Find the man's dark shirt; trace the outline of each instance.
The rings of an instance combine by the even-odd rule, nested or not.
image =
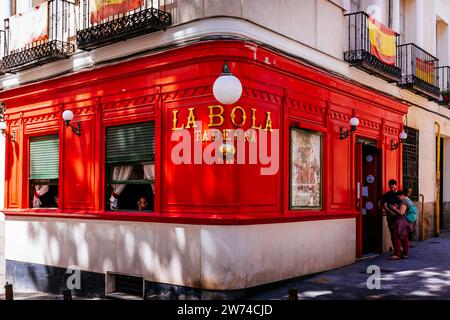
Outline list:
[[[391,205],[400,204],[400,202],[401,202],[399,198],[396,194],[396,192],[391,191],[387,191],[383,196],[382,201],[383,205],[385,202],[387,205]],[[387,217],[388,223],[390,226],[394,224],[395,222],[396,217],[391,215],[390,213],[387,213]]]

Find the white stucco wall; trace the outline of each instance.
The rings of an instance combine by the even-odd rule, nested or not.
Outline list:
[[[409,108],[408,117],[408,126],[415,128],[419,130],[419,192],[423,194],[425,198],[425,202],[434,202],[436,195],[436,146],[437,126],[434,124],[436,120],[441,125],[441,137],[445,139],[444,143],[441,147],[444,157],[444,171],[442,175],[443,183],[443,197],[444,201],[450,201],[450,143],[447,141],[450,136],[450,122],[449,118],[440,117],[440,116],[426,111],[420,108],[414,106]],[[447,109],[441,106],[435,111],[439,112],[440,108]]]
[[[175,25],[198,19],[215,16],[230,16],[242,18],[253,22],[273,31],[312,47],[316,48],[335,57],[342,58],[343,47],[345,36],[345,30],[343,26],[343,0],[283,0],[279,1],[267,0],[188,0],[186,1],[177,1],[168,6],[173,16]]]
[[[221,289],[225,290],[245,288],[334,268],[349,264],[355,261],[356,229],[355,219],[329,220],[275,224],[268,224],[244,226],[218,226],[131,222],[98,221],[94,220],[9,218],[6,222],[6,259],[11,260],[63,267],[70,265],[78,265],[82,270],[102,273],[112,271],[144,276],[145,280],[210,289]]]

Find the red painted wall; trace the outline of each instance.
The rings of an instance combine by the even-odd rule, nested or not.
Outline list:
[[[407,107],[399,102],[302,64],[260,47],[255,51],[249,44],[236,41],[214,41],[194,45],[139,59],[0,92],[0,100],[6,103],[9,130],[17,130],[18,143],[7,142],[6,177],[6,214],[30,214],[112,219],[136,219],[160,221],[191,221],[205,223],[259,223],[305,219],[323,219],[355,216],[354,167],[354,136],[341,141],[338,128],[347,126],[353,113],[361,120],[357,134],[377,140],[383,151],[383,183],[392,178],[401,179],[401,163],[400,150],[389,151],[390,139],[397,140],[402,126],[402,117],[407,111]],[[224,60],[228,61],[232,71],[242,82],[244,90],[242,97],[234,106],[224,106],[225,122],[221,129],[234,128],[229,115],[233,107],[240,106],[246,110],[248,118],[244,128],[250,127],[251,108],[257,109],[257,123],[264,123],[266,112],[270,112],[274,129],[280,129],[280,169],[277,175],[263,176],[259,174],[260,165],[174,165],[170,156],[174,142],[170,140],[173,124],[173,110],[178,110],[179,125],[187,120],[188,108],[195,108],[197,120],[201,119],[205,128],[209,120],[208,106],[218,104],[212,94],[212,84],[220,72]],[[146,121],[155,120],[156,129],[155,190],[155,212],[150,214],[105,212],[104,133],[107,126]],[[321,131],[323,135],[323,208],[318,211],[289,211],[289,130],[291,126]],[[60,209],[50,213],[48,209],[36,210],[28,209],[28,141],[30,136],[54,133],[60,133]],[[62,124],[61,114],[66,108],[75,112],[75,122],[81,122],[82,134],[78,137]]]

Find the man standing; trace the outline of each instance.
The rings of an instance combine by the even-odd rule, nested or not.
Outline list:
[[[392,244],[394,244],[394,226],[397,216],[395,211],[390,208],[393,207],[398,206],[400,201],[397,195],[397,181],[392,178],[389,182],[389,191],[384,194],[382,200],[382,207],[386,213],[388,226],[390,232]]]

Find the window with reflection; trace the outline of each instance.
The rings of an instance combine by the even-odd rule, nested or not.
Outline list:
[[[154,184],[155,176],[154,153],[155,140],[154,133],[154,121],[142,123],[110,127],[106,128],[106,174],[107,182],[106,203],[106,208],[111,211],[154,211]]]
[[[29,149],[29,172],[30,196],[29,196],[31,208],[58,208],[58,191],[59,169],[59,139],[58,135],[48,135],[46,136],[34,137],[30,138]]]

